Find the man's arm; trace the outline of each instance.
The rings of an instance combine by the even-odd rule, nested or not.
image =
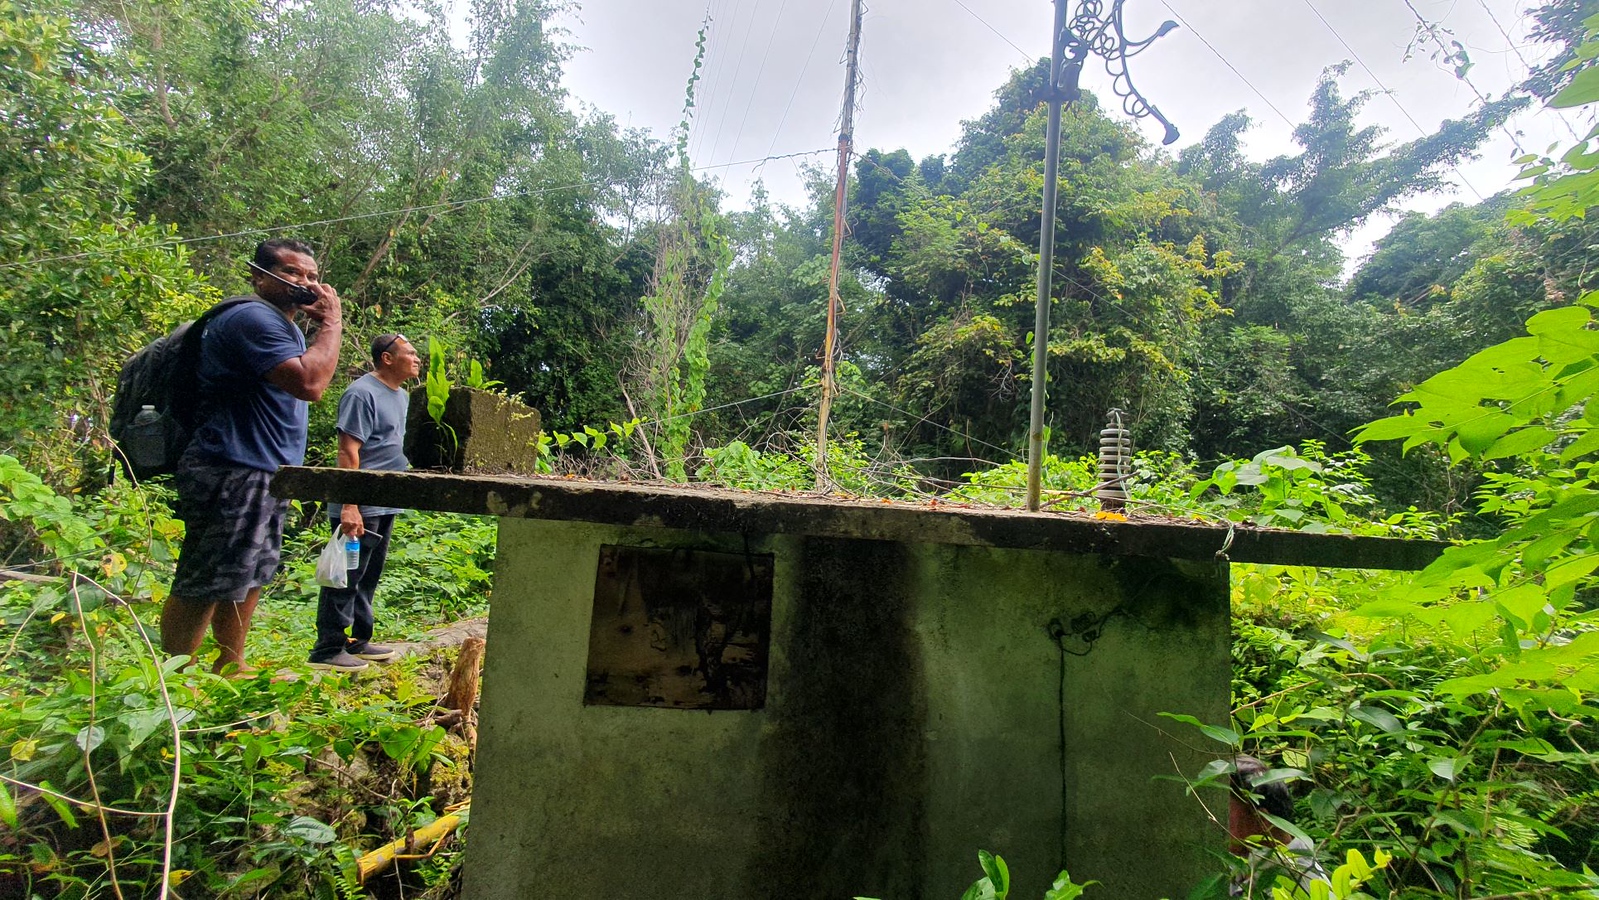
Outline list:
[[[360,455],[363,445],[362,441],[340,430],[338,437],[337,466],[342,469],[360,469]],[[341,506],[340,521],[341,528],[345,533],[358,538],[364,534],[364,522],[358,505],[346,503]]]
[[[265,376],[266,380],[298,399],[313,402],[319,401],[335,374],[342,338],[342,308],[336,291],[328,285],[317,283],[309,286],[318,296],[317,302],[303,308],[307,315],[321,326],[315,338],[303,355],[286,360],[268,371]]]

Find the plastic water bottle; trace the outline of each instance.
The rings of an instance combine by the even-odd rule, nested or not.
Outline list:
[[[360,561],[360,545],[359,540],[352,536],[347,538],[345,545],[345,552],[347,569],[355,569],[359,567]]]
[[[143,405],[131,424],[123,441],[123,450],[136,469],[154,469],[166,463],[166,427],[161,415],[152,405]]]

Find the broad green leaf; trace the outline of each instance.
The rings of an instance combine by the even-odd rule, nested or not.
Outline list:
[[[1559,337],[1585,329],[1591,320],[1592,314],[1588,308],[1581,306],[1565,306],[1541,311],[1528,319],[1525,326],[1528,333],[1540,338],[1551,336]]]
[[[128,728],[128,741],[130,750],[138,747],[158,729],[167,724],[168,718],[163,707],[130,711],[120,717]]]
[[[0,782],[0,823],[11,829],[16,829],[18,820],[16,806],[7,784]]]
[[[1514,431],[1498,439],[1483,453],[1482,458],[1488,460],[1524,455],[1544,447],[1559,437],[1559,433],[1544,426],[1534,426]]]
[[[1005,900],[1009,889],[1009,877],[1008,868],[1002,857],[996,855],[984,850],[979,850],[979,861],[982,868],[993,887],[994,894],[997,900]]]
[[[1162,712],[1158,715],[1198,728],[1204,734],[1217,742],[1232,746],[1238,745],[1240,741],[1240,735],[1233,730],[1219,726],[1207,725],[1191,715]]]
[[[1560,452],[1560,458],[1562,462],[1568,462],[1599,450],[1599,427],[1587,431]],[[1589,407],[1599,411],[1599,403],[1590,403]]]
[[[1441,613],[1440,618],[1455,634],[1457,638],[1464,639],[1476,633],[1488,624],[1496,616],[1497,606],[1492,600],[1459,602],[1444,608]]]
[[[1543,611],[1547,604],[1547,592],[1543,585],[1528,582],[1494,594],[1489,598],[1524,627],[1530,627],[1535,616]]]
[[[1587,399],[1599,390],[1599,365],[1592,357],[1564,368],[1557,377],[1559,387],[1553,409],[1563,411]]]
[[[42,800],[53,809],[64,824],[70,829],[76,829],[78,825],[76,817],[68,803],[54,794],[55,788],[49,781],[43,781],[40,786],[51,792],[43,792],[39,795]]]
[[[1538,539],[1527,545],[1522,549],[1521,554],[1523,565],[1536,569],[1551,556],[1566,547],[1579,536],[1571,531],[1560,531],[1548,536]]]
[[[1436,812],[1435,818],[1438,823],[1449,825],[1464,834],[1474,836],[1482,833],[1482,824],[1480,815],[1472,810],[1464,808],[1443,809]]]
[[[1539,345],[1537,337],[1517,337],[1480,350],[1454,369],[1439,375],[1465,370],[1469,372],[1496,369],[1504,369],[1530,363],[1535,363],[1539,355]]]
[[[1463,578],[1462,573],[1476,568],[1499,557],[1503,549],[1494,541],[1482,541],[1475,543],[1447,548],[1440,556],[1426,567],[1416,578],[1413,584],[1421,586],[1430,585],[1480,582],[1480,572],[1475,573],[1477,578]]]
[[[1473,455],[1480,455],[1508,430],[1522,423],[1512,416],[1496,410],[1484,409],[1482,413],[1459,423],[1456,429],[1456,434],[1462,448]]]
[[[1592,573],[1599,564],[1599,553],[1591,553],[1563,560],[1544,571],[1545,585],[1550,589],[1566,584],[1576,582]]]
[[[297,816],[282,828],[284,833],[293,835],[310,844],[324,844],[332,842],[336,837],[334,829],[329,825],[309,816]]]
[[[91,752],[105,742],[107,736],[106,731],[99,726],[86,726],[77,733],[75,741],[84,752]]]
[[[281,873],[275,868],[258,867],[243,874],[230,879],[228,885],[228,893],[236,893],[241,886],[275,877]]]
[[[1441,757],[1429,760],[1428,767],[1432,772],[1440,777],[1453,782],[1469,760],[1465,757]]]
[[[1043,900],[1075,900],[1082,895],[1087,887],[1099,884],[1100,882],[1091,880],[1080,885],[1072,882],[1071,878],[1066,870],[1062,870],[1055,879],[1050,890],[1046,891]]]
[[[1306,777],[1305,771],[1295,768],[1273,768],[1250,780],[1251,787],[1259,787],[1274,783],[1296,780]]]
[[[1391,713],[1379,707],[1362,705],[1353,707],[1348,711],[1351,717],[1371,725],[1387,733],[1394,734],[1404,731],[1402,723]]]
[[[1381,440],[1390,440],[1415,435],[1424,431],[1432,430],[1430,423],[1420,417],[1408,413],[1381,419],[1364,426],[1357,431],[1355,438],[1356,443]]]

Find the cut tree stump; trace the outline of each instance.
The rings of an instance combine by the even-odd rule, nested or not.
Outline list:
[[[458,659],[448,678],[445,695],[441,702],[442,707],[466,712],[474,707],[478,691],[481,668],[486,642],[482,637],[468,637],[463,641]]]
[[[476,740],[476,705],[482,664],[486,643],[483,637],[467,637],[462,643],[460,653],[447,681],[446,691],[439,704],[444,708],[459,711],[461,733],[471,753],[475,754]]]

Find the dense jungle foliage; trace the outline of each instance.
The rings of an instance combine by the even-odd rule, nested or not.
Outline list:
[[[464,43],[431,3],[231,0],[0,0],[0,477],[0,683],[13,701],[0,711],[0,894],[22,896],[454,896],[461,840],[383,880],[359,884],[355,857],[455,808],[470,795],[469,746],[432,716],[447,653],[424,654],[349,685],[313,680],[301,661],[314,617],[315,509],[301,509],[250,642],[272,676],[237,681],[177,670],[150,642],[182,533],[165,487],[116,479],[105,428],[117,369],[130,352],[247,284],[243,264],[257,240],[278,233],[308,240],[345,301],[346,365],[329,396],[361,371],[366,338],[394,330],[447,347],[434,372],[472,379],[470,360],[545,415],[547,471],[685,480],[765,490],[813,490],[816,389],[831,236],[830,172],[815,170],[811,203],[730,209],[685,153],[694,82],[675,146],[571,106],[559,85],[565,46],[547,0],[474,0]],[[1066,113],[1058,218],[1046,484],[1053,509],[1089,509],[1095,466],[1083,457],[1112,406],[1125,410],[1137,445],[1132,511],[1297,529],[1452,538],[1462,543],[1421,575],[1235,565],[1234,717],[1224,724],[1174,718],[1171,727],[1215,746],[1218,763],[1191,775],[1193,800],[1215,810],[1233,751],[1270,759],[1299,802],[1293,829],[1350,872],[1336,896],[1492,898],[1599,896],[1598,633],[1595,629],[1599,348],[1596,237],[1584,215],[1599,192],[1594,136],[1525,164],[1526,189],[1428,215],[1406,213],[1346,281],[1339,240],[1360,224],[1430,190],[1520,108],[1548,104],[1589,114],[1599,94],[1594,0],[1555,0],[1533,10],[1533,38],[1551,52],[1519,90],[1407,144],[1358,123],[1369,95],[1344,89],[1345,65],[1326,70],[1295,133],[1297,152],[1260,162],[1244,155],[1248,117],[1235,113],[1173,158],[1087,96]],[[1042,64],[1013,74],[949,154],[916,159],[902,149],[868,149],[852,161],[840,375],[828,483],[854,495],[1014,505],[1022,487],[1044,129]],[[420,514],[403,519],[381,596],[382,614],[405,638],[488,609],[493,522]],[[312,408],[311,463],[332,463],[333,403]],[[1229,862],[1220,859],[1207,895],[1224,894]],[[989,897],[1003,865],[985,857]]]

